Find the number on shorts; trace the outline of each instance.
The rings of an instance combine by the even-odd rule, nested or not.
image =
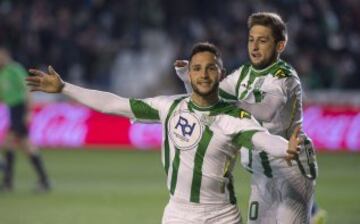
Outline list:
[[[252,220],[256,220],[258,217],[258,211],[259,205],[258,201],[253,201],[250,203],[249,214],[249,219]]]

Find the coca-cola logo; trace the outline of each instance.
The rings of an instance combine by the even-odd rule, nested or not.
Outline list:
[[[161,146],[162,136],[162,129],[161,124],[149,124],[137,123],[133,123],[130,128],[129,133],[130,140],[133,145],[138,148],[143,149],[159,148]]]
[[[330,108],[318,106],[311,106],[306,108],[304,112],[304,119],[303,126],[306,133],[312,138],[314,142],[316,147],[324,149],[333,150],[349,149],[353,151],[360,151],[360,111],[346,110],[346,108],[341,108],[340,112]],[[335,109],[339,110],[338,108]]]
[[[73,105],[66,103],[57,103],[55,104],[51,104],[44,106],[41,110],[37,112],[33,118],[32,123],[30,130],[30,135],[31,139],[35,144],[43,146],[63,146],[78,147],[84,145],[88,127],[87,126],[86,121],[89,117],[90,113],[90,110],[82,106],[77,105]]]

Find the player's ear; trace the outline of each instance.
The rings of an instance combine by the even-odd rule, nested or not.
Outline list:
[[[282,53],[284,50],[286,46],[286,41],[285,40],[283,41],[278,41],[276,45],[276,50],[278,54]]]

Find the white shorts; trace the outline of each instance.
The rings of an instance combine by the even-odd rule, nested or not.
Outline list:
[[[200,204],[188,202],[180,202],[175,199],[171,198],[165,208],[162,220],[162,224],[241,224],[242,222],[241,218],[240,211],[237,205],[230,204],[219,204],[221,205],[213,204]]]
[[[262,174],[253,174],[252,178],[250,199],[249,201],[248,224],[308,224],[310,221],[310,215],[314,192],[315,181],[306,178],[301,174],[296,166],[286,168],[282,168],[281,171],[282,175],[278,175],[272,178],[269,178]]]

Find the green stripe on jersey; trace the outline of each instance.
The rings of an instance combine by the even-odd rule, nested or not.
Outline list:
[[[233,177],[231,175],[229,178],[229,182],[227,186],[228,192],[229,190],[230,203],[234,205],[235,203],[236,205],[237,201],[235,194],[233,181]]]
[[[261,157],[261,162],[264,169],[264,174],[268,177],[273,177],[272,172],[272,171],[269,160],[268,155],[266,152],[263,151],[259,153],[260,159]]]
[[[260,103],[264,97],[263,93],[261,93],[263,92],[257,89],[255,89],[254,88],[253,93],[255,97],[255,101],[256,103]]]
[[[172,164],[172,174],[171,181],[170,192],[172,195],[174,194],[177,182],[178,171],[180,163],[180,151],[177,147],[175,150],[176,150],[174,158]]]
[[[174,101],[170,107],[169,111],[166,118],[164,126],[165,130],[164,150],[164,166],[166,174],[167,176],[168,174],[169,167],[170,161],[170,156],[169,152],[170,150],[168,134],[168,123],[171,115],[175,109],[182,99],[186,98],[187,97],[182,97],[175,100]]]
[[[194,164],[193,176],[191,190],[190,201],[192,202],[199,203],[200,201],[200,193],[202,177],[202,169],[204,157],[205,154],[211,139],[213,137],[213,133],[209,128],[208,126],[205,126],[205,130],[203,135],[200,141],[195,155]]]
[[[252,159],[253,161],[252,154],[252,150],[254,149],[248,149],[248,154],[249,160],[248,167],[249,169],[247,170],[251,173],[253,173],[252,168]]]
[[[229,200],[231,204],[236,204],[237,200],[235,194],[233,181],[233,177],[231,173],[232,172],[227,171],[224,176],[224,177],[228,178],[229,182],[228,181],[227,187],[229,194]]]
[[[234,145],[240,148],[243,146],[249,149],[250,151],[253,147],[253,145],[251,140],[253,136],[259,130],[250,130],[242,132],[241,132],[234,136],[232,141]]]
[[[246,96],[248,92],[250,87],[255,80],[258,76],[257,75],[254,71],[250,70],[250,76],[246,85],[247,87],[248,88],[244,91],[242,93],[239,98],[241,100]]]
[[[159,115],[159,111],[153,108],[142,100],[130,99],[130,106],[133,113],[137,119],[155,120],[159,120],[160,119]]]
[[[228,93],[222,89],[220,87],[219,92],[219,96],[224,99],[227,100],[237,100],[237,97],[232,95],[233,94]]]
[[[236,97],[239,97],[239,88],[241,83],[248,73],[248,72],[250,68],[250,64],[245,64],[241,70],[239,78],[237,82],[235,92],[236,90]]]

